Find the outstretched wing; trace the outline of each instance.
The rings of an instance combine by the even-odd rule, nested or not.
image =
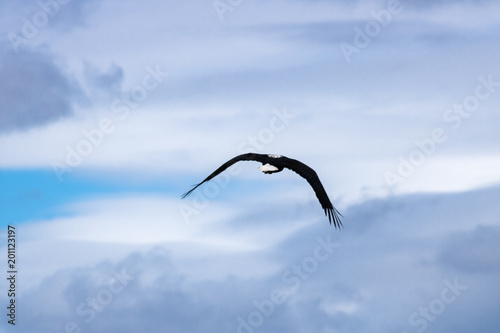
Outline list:
[[[342,216],[336,209],[332,204],[316,172],[311,168],[305,164],[297,160],[288,158],[283,156],[281,159],[281,162],[284,167],[289,169],[295,172],[307,180],[312,187],[315,193],[331,224],[333,222],[334,226],[340,228],[342,224],[339,216]]]
[[[183,199],[188,196],[199,186],[215,177],[221,173],[232,165],[240,161],[251,161],[249,160],[263,162],[265,159],[266,155],[261,154],[249,153],[245,153],[247,154],[242,154],[235,157],[231,159],[222,165],[201,182],[193,187],[192,189],[182,195],[181,198]]]

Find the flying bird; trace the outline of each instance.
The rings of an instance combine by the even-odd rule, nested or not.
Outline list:
[[[311,168],[300,161],[279,155],[267,154],[247,153],[236,156],[222,165],[201,182],[193,187],[192,189],[182,195],[182,199],[183,199],[190,195],[199,186],[215,177],[232,165],[240,161],[257,161],[263,163],[259,168],[263,173],[268,174],[276,173],[281,171],[285,168],[292,170],[307,180],[313,189],[321,205],[325,212],[325,216],[327,216],[331,225],[333,223],[336,228],[342,226],[339,215],[342,216],[331,203],[325,190],[316,172]]]

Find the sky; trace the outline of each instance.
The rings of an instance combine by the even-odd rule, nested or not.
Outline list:
[[[239,332],[321,332],[498,332],[500,297],[500,152],[500,112],[500,3],[493,1],[360,0],[356,1],[261,1],[227,0],[178,2],[168,1],[25,0],[0,2],[0,248],[5,279],[0,284],[1,332]],[[300,160],[316,170],[334,206],[342,213],[343,229],[331,227],[308,182],[289,170],[268,176],[261,173],[256,162],[241,162],[181,200],[180,196],[231,157],[248,152],[279,154]],[[8,244],[16,243],[15,253]]]

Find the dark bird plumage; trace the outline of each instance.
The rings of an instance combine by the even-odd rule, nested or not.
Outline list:
[[[262,163],[262,167],[258,167],[264,172],[269,174],[282,171],[285,168],[292,170],[308,181],[315,193],[331,224],[333,223],[335,227],[341,227],[342,225],[339,215],[342,216],[335,208],[330,201],[326,192],[316,172],[311,168],[300,161],[279,155],[274,155],[251,153],[247,153],[236,156],[222,165],[201,182],[193,187],[193,188],[181,196],[183,199],[191,194],[199,186],[215,177],[232,165],[240,161],[257,161]]]

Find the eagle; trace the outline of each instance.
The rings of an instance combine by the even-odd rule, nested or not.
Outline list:
[[[280,155],[270,154],[246,153],[235,157],[226,162],[201,182],[193,187],[192,189],[182,195],[181,198],[183,199],[190,195],[199,186],[215,177],[232,165],[240,161],[257,161],[263,164],[259,168],[263,173],[268,174],[276,173],[281,171],[285,168],[292,170],[305,179],[306,179],[313,189],[325,213],[325,216],[328,216],[329,222],[335,226],[335,228],[340,228],[342,224],[339,216],[342,216],[332,204],[316,172],[311,168],[305,164],[297,160]]]

